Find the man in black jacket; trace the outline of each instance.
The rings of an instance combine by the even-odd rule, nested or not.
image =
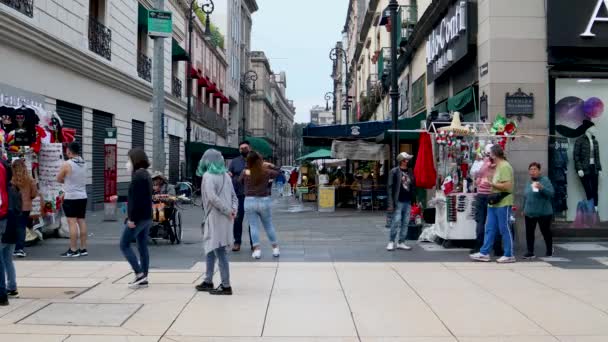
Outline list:
[[[387,251],[393,251],[395,248],[395,244],[398,234],[399,238],[396,248],[404,250],[411,250],[411,248],[404,243],[406,239],[411,211],[411,204],[415,194],[415,182],[413,174],[408,166],[409,161],[414,157],[404,151],[398,155],[397,159],[399,165],[391,170],[388,176],[388,184],[387,188],[388,196],[388,211],[393,213],[393,217],[390,232],[389,242],[387,246]]]
[[[233,159],[229,167],[229,173],[232,179],[235,192],[238,199],[238,208],[237,215],[234,221],[233,232],[235,241],[232,250],[236,252],[240,251],[242,240],[242,235],[244,215],[244,200],[245,202],[244,184],[238,180],[241,174],[246,168],[246,158],[251,150],[250,144],[248,141],[244,141],[239,144],[239,149],[241,156]]]

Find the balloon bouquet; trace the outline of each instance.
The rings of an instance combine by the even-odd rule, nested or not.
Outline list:
[[[504,116],[498,115],[495,120],[490,130],[491,133],[499,137],[497,143],[504,149],[506,148],[506,144],[509,139],[514,140],[518,129],[516,122],[512,120],[507,120]]]

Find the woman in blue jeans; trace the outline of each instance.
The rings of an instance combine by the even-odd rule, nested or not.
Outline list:
[[[152,182],[150,174],[147,170],[150,165],[148,158],[143,149],[136,148],[129,151],[126,167],[128,172],[132,174],[132,178],[128,192],[128,216],[120,242],[120,248],[124,256],[131,266],[135,274],[135,279],[128,284],[130,288],[148,287],[149,252],[148,249],[148,239],[149,231],[152,225]],[[139,260],[131,248],[131,242],[136,239],[139,254],[141,260]]]
[[[248,154],[247,161],[247,168],[241,175],[240,179],[245,185],[245,202],[244,204],[245,214],[250,226],[253,251],[252,257],[256,259],[261,259],[261,253],[259,231],[260,230],[259,223],[261,222],[272,245],[272,252],[274,257],[279,257],[280,253],[277,240],[275,229],[272,222],[271,207],[272,203],[271,194],[271,190],[268,185],[270,180],[274,179],[280,171],[272,164],[264,162],[262,156],[253,150]]]

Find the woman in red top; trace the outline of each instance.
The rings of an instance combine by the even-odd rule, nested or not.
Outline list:
[[[295,169],[290,173],[289,184],[290,184],[292,189],[292,193],[296,194],[295,193],[296,187],[299,175],[297,169]]]

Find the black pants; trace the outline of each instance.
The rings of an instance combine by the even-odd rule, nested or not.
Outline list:
[[[553,217],[552,216],[534,217],[530,217],[526,216],[525,220],[527,247],[528,252],[534,254],[535,237],[536,227],[538,223],[542,234],[545,241],[546,249],[546,255],[548,256],[552,255],[552,236],[551,225]]]
[[[589,174],[584,175],[581,179],[586,194],[587,200],[594,200],[594,205],[598,207],[599,199],[598,193],[599,179],[599,175],[594,165],[590,166]]]
[[[242,235],[244,215],[245,214],[244,207],[245,196],[238,196],[238,207],[237,216],[235,219],[233,227],[234,243],[240,245],[242,244]],[[249,236],[251,242],[251,233],[249,228]]]
[[[485,228],[487,216],[488,202],[488,195],[484,194],[477,194],[475,198],[475,204],[474,208],[475,212],[476,230],[476,250],[480,250],[484,243],[485,235]],[[503,256],[502,239],[499,233],[496,238],[494,245],[494,252],[496,256]]]

